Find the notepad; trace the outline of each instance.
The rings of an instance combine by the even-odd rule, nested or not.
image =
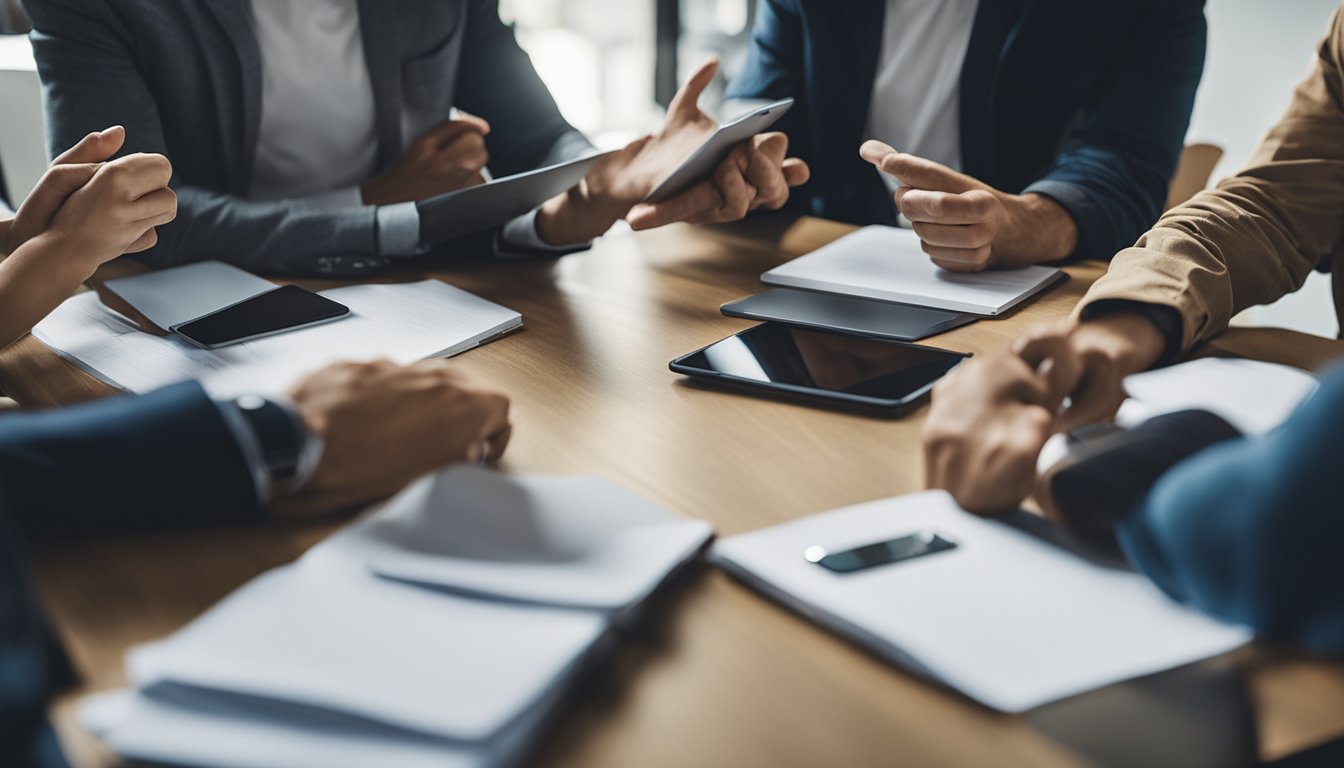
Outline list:
[[[376,513],[325,541],[309,557],[362,562],[372,573],[385,578],[472,595],[545,604],[619,611],[634,607],[652,593],[673,571],[692,558],[712,537],[712,527],[704,521],[678,517],[628,489],[598,477],[535,476],[515,477],[466,465],[421,480]]]
[[[759,590],[895,664],[961,692],[998,711],[1017,712],[1123,680],[1172,668],[1229,651],[1251,639],[1247,629],[1220,623],[1170,600],[1141,575],[1093,563],[1009,523],[978,518],[962,511],[947,493],[935,491],[854,506],[720,541],[713,549],[713,561]],[[955,543],[954,549],[850,574],[837,574],[805,559],[804,552],[815,545],[834,552],[927,531]]]
[[[766,272],[761,279],[768,284],[933,308],[984,316],[1001,315],[1068,277],[1060,270],[1042,265],[1012,270],[992,270],[976,273],[955,273],[937,267],[922,250],[918,236],[910,230],[884,226],[869,226],[841,238],[819,249]]]
[[[327,290],[321,294],[349,307],[352,315],[338,323],[317,326],[215,350],[203,350],[175,337],[161,337],[144,333],[119,315],[104,307],[93,293],[80,294],[66,301],[33,329],[36,337],[55,351],[111,385],[139,394],[182,380],[197,379],[212,396],[223,398],[249,393],[262,394],[282,392],[302,376],[338,361],[386,358],[405,365],[426,358],[455,355],[522,326],[521,314],[439,281],[427,280],[413,283],[358,285]]]

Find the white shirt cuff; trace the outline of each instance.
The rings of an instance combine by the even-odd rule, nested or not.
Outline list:
[[[545,242],[537,232],[536,222],[540,209],[534,209],[528,213],[511,220],[504,225],[501,234],[501,242],[506,246],[511,246],[532,252],[567,253],[590,244],[581,243],[563,246],[556,246]],[[499,256],[507,258],[512,254],[501,252]]]
[[[415,202],[406,202],[389,205],[379,206],[376,211],[377,245],[379,254],[385,256],[412,256],[422,253],[426,250],[420,242],[420,217]]]

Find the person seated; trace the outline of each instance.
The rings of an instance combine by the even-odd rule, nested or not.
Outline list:
[[[1314,269],[1333,267],[1337,311],[1344,300],[1344,272],[1338,263],[1344,224],[1344,7],[1320,45],[1312,73],[1297,87],[1285,117],[1264,138],[1244,170],[1168,213],[1135,246],[1119,253],[1067,323],[1035,330],[1006,350],[970,360],[937,385],[923,435],[926,484],[948,490],[968,511],[989,516],[1015,508],[1035,487],[1037,459],[1048,437],[1112,418],[1124,398],[1123,377],[1176,358],[1225,330],[1234,314],[1250,306],[1271,302],[1299,288]],[[1214,613],[1314,647],[1344,650],[1335,573],[1334,534],[1342,493],[1327,464],[1339,458],[1344,389],[1338,374],[1325,380],[1319,394],[1270,437],[1225,444],[1197,454],[1164,477],[1119,531],[1135,564],[1173,594]]]
[[[1074,257],[1105,259],[1132,242],[1160,216],[1181,151],[1203,67],[1207,33],[1202,0],[1148,0],[1120,3],[1091,3],[1062,0],[983,2],[976,0],[855,0],[848,2],[759,0],[747,63],[727,91],[729,99],[797,99],[795,107],[778,123],[795,153],[815,170],[811,182],[793,195],[789,209],[857,224],[897,224],[899,213],[912,223],[934,263],[956,272],[1016,267]]]
[[[32,41],[46,97],[49,147],[57,153],[95,126],[123,124],[131,131],[126,151],[164,154],[174,163],[180,214],[142,258],[155,267],[214,258],[257,271],[353,275],[387,266],[389,257],[419,254],[438,243],[422,243],[415,201],[481,182],[485,171],[506,176],[587,155],[593,148],[562,116],[510,28],[499,19],[497,0],[446,0],[430,3],[317,0],[300,4],[237,0],[185,4],[171,0],[24,0],[33,28]],[[517,253],[560,253],[583,247],[624,216],[645,228],[675,221],[716,222],[736,220],[755,208],[780,208],[809,171],[800,161],[786,161],[787,138],[767,133],[740,144],[712,178],[661,205],[639,206],[657,183],[712,133],[717,124],[696,105],[718,64],[708,63],[694,75],[671,105],[661,129],[600,160],[579,185],[502,228],[503,247]]]
[[[69,663],[43,618],[23,554],[24,541],[253,523],[272,517],[308,516],[350,510],[395,493],[418,477],[454,462],[494,462],[505,452],[511,433],[508,398],[436,360],[403,367],[386,361],[336,364],[296,382],[284,397],[247,396],[216,402],[196,382],[184,382],[141,396],[116,397],[71,408],[0,415],[0,765],[66,766],[46,719],[47,699],[74,679]],[[176,207],[166,184],[172,169],[162,156],[133,155],[102,163],[122,146],[125,131],[116,128],[87,136],[44,176],[14,217],[0,220],[0,244],[7,255],[0,265],[0,341],[8,344],[67,296],[103,262],[153,245],[156,228],[172,218]]]

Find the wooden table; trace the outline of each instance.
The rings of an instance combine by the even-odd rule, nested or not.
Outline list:
[[[718,313],[719,304],[757,291],[760,272],[849,231],[841,224],[807,219],[759,221],[727,228],[673,227],[644,235],[609,235],[591,251],[556,261],[435,268],[432,275],[523,312],[528,330],[462,356],[455,364],[492,379],[513,395],[516,434],[504,467],[517,472],[600,473],[681,513],[711,520],[721,535],[733,535],[836,507],[919,490],[923,481],[918,436],[924,410],[896,422],[860,417],[689,386],[667,370],[668,360],[750,325]],[[540,749],[539,763],[552,766],[789,765],[1079,765],[1083,758],[1033,730],[1023,718],[996,714],[908,676],[750,592],[716,571],[703,567],[663,600],[649,637],[631,641],[567,708]],[[80,693],[123,686],[123,654],[128,646],[171,633],[252,576],[291,560],[334,528],[329,524],[250,528],[55,545],[37,553],[39,576],[48,607],[88,683]],[[1237,657],[1252,683],[1265,757],[1281,756],[1344,733],[1344,667],[1254,648]],[[65,403],[110,394],[107,389],[28,338],[0,356],[0,388],[26,405]],[[1034,323],[1065,316],[1102,269],[1101,264],[1070,266],[1073,279],[1009,318],[975,323],[932,340],[933,344],[977,353],[1001,348]],[[1310,367],[1339,352],[1335,344],[1294,334],[1237,332],[1221,345]],[[72,696],[57,706],[62,736],[81,765],[105,765],[111,759],[74,725]]]

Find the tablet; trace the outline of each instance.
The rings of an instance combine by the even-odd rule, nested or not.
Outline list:
[[[420,221],[420,239],[423,244],[432,245],[501,225],[538,207],[548,200],[578,184],[603,154],[595,154],[587,157],[510,176],[436,196],[416,203]]]
[[[794,102],[791,97],[767,105],[719,127],[690,157],[661,181],[645,199],[645,203],[660,203],[684,191],[705,178],[709,178],[737,144],[765,131],[787,112]]]
[[[880,410],[893,415],[916,404],[940,378],[970,355],[957,352],[876,338],[770,323],[764,323],[670,362],[671,370],[709,382],[750,388],[761,392],[824,403]]]
[[[978,320],[976,316],[943,310],[795,289],[775,288],[756,295],[722,305],[721,310],[724,315],[762,321],[772,321],[903,341],[914,341],[951,330]]]

